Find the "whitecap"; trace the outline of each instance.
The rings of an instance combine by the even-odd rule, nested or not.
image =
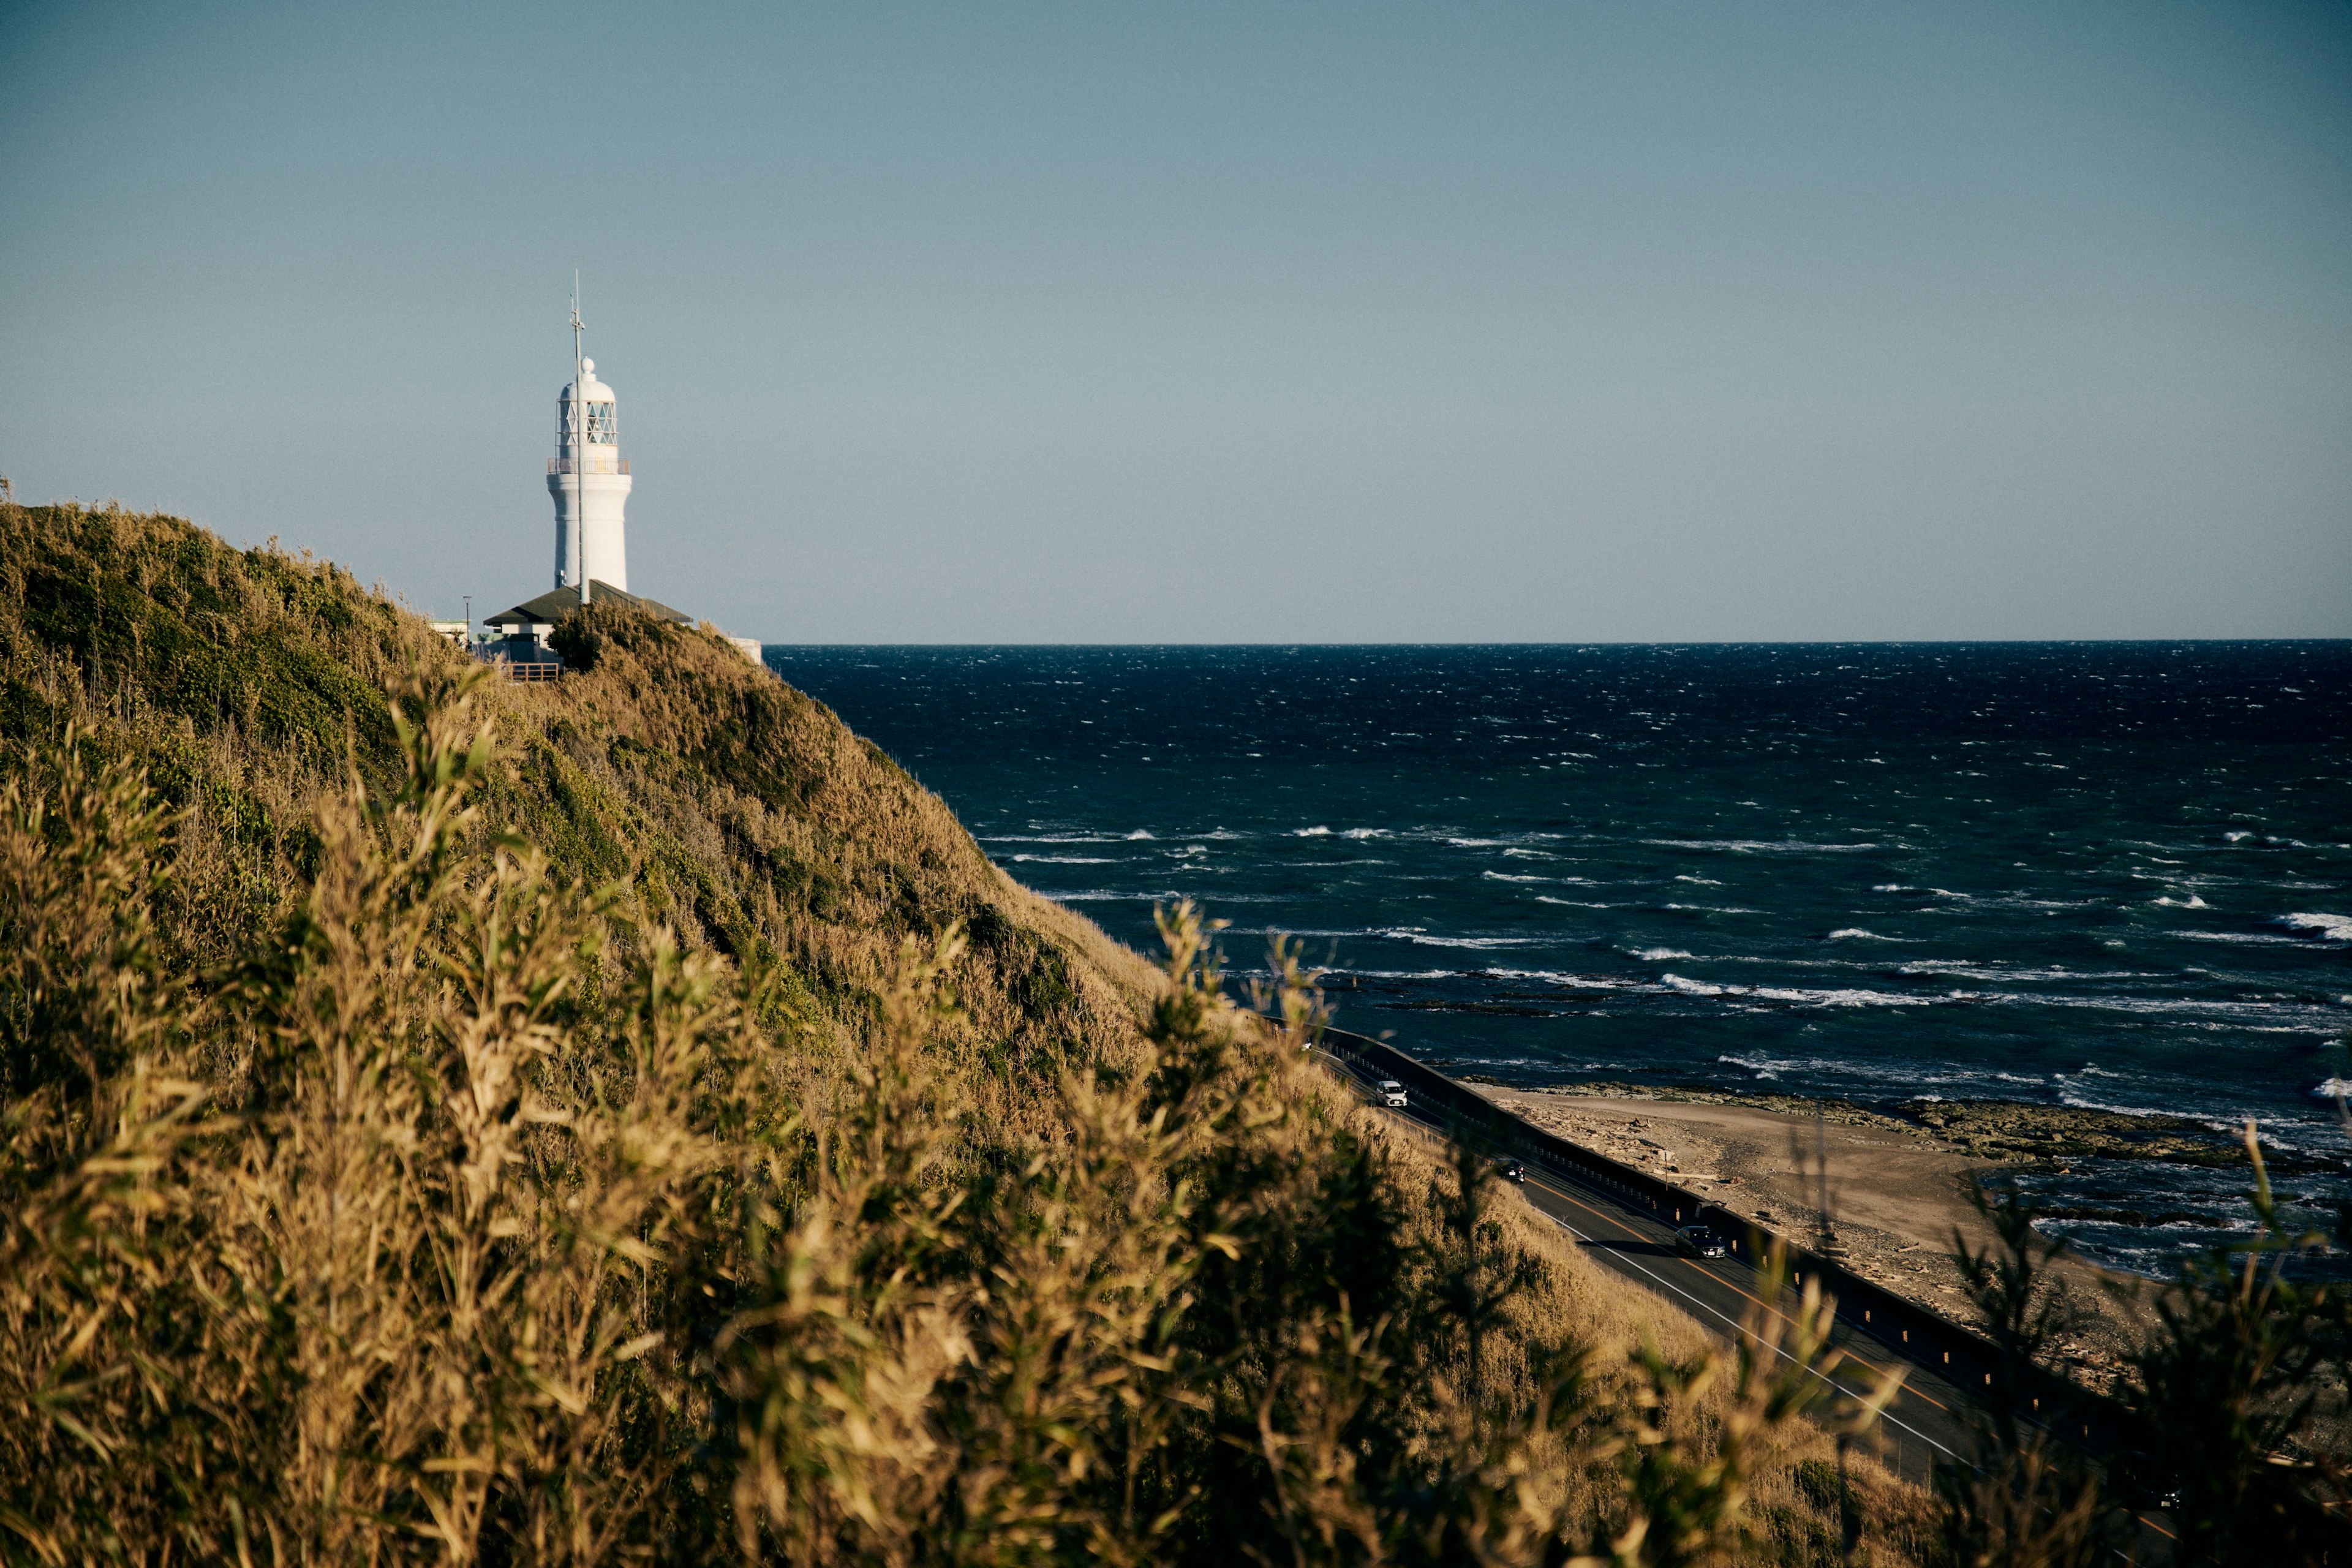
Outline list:
[[[1861,928],[1843,928],[1832,931],[1826,940],[1834,941],[1853,939],[1886,942],[1897,942],[1904,939],[1889,937]]]
[[[1901,884],[1887,883],[1873,885],[1871,891],[1884,893],[1899,893],[1919,890],[1915,888]]]
[[[1146,841],[1153,839],[1155,836],[1149,831],[1138,828],[1124,836],[1128,841]]]
[[[1684,882],[1701,886],[1718,887],[1723,885],[1719,880],[1689,875],[1677,875],[1674,879],[1679,882]]]
[[[1391,830],[1380,828],[1368,828],[1361,827],[1344,830],[1342,836],[1350,839],[1366,839],[1391,836]]]
[[[1117,859],[1110,858],[1018,853],[1006,858],[1013,862],[1087,865],[1116,864]]]
[[[2163,907],[2199,910],[2203,910],[2210,908],[2199,895],[2192,893],[2185,900],[2177,900],[2168,896],[2160,896],[2153,900],[2154,904]]]
[[[2280,917],[2277,923],[2332,942],[2352,942],[2352,917],[2325,912],[2292,913]]]
[[[1917,1006],[1933,1005],[1935,998],[1889,994],[1860,989],[1841,989],[1821,990],[1770,987],[1758,987],[1751,990],[1733,993],[1771,1000],[1793,1002],[1812,1005],[1845,1007],[1874,1006]]]
[[[1685,994],[1718,996],[1726,994],[1723,987],[1686,979],[1672,973],[1666,973],[1661,977],[1661,983],[1669,989]]]
[[[1549,883],[1553,879],[1533,875],[1516,875],[1486,870],[1482,873],[1482,879],[1512,883]]]
[[[1703,850],[1721,850],[1738,853],[1854,853],[1874,850],[1880,847],[1874,843],[1847,844],[1831,844],[1799,841],[1643,839],[1642,844],[1652,847]]]
[[[1318,826],[1302,829],[1291,830],[1290,836],[1303,837],[1330,837],[1333,831],[1327,826]]]
[[[2311,1092],[2316,1098],[2334,1100],[2352,1098],[2352,1079],[2331,1077],[2315,1088]]]
[[[1632,956],[1642,960],[1654,962],[1693,959],[1695,955],[1686,951],[1667,947],[1654,947],[1634,952]]]
[[[1538,939],[1520,937],[1476,937],[1432,935],[1420,928],[1389,928],[1371,931],[1372,935],[1408,942],[1420,945],[1477,950],[1534,945]]]

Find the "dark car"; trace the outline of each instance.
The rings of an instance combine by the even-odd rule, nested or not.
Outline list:
[[[1731,1250],[1729,1241],[1706,1226],[1696,1225],[1679,1228],[1675,1233],[1676,1250],[1687,1256],[1704,1258],[1727,1258]]]
[[[1524,1183],[1526,1176],[1525,1167],[1522,1162],[1515,1158],[1505,1158],[1498,1163],[1498,1173],[1503,1179],[1516,1183]]]

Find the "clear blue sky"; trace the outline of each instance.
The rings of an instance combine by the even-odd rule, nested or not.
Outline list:
[[[621,399],[633,585],[744,633],[782,641],[1512,640],[2352,635],[2352,6],[2252,4],[1034,5],[247,6],[0,3],[0,465],[22,499],[107,498],[186,513],[229,539],[307,545],[436,613],[495,609],[549,585],[553,523],[545,489],[572,268],[583,272],[591,352]]]

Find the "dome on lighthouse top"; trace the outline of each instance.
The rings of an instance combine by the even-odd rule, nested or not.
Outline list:
[[[583,362],[584,380],[584,401],[589,403],[615,402],[614,395],[610,387],[597,379],[594,374],[594,362],[591,359]],[[573,400],[574,389],[572,384],[567,384],[560,395],[560,401],[568,403]]]

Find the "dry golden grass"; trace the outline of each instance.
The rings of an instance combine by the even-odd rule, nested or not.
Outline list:
[[[423,630],[320,564],[227,552],[169,520],[15,508],[0,515],[6,721],[23,743],[0,808],[6,1121],[0,1125],[0,1551],[23,1562],[533,1560],[1123,1561],[1812,1563],[1839,1516],[1802,1375],[1712,1348],[1685,1320],[1599,1273],[1488,1188],[1483,1169],[1389,1137],[1303,1058],[1314,999],[1295,976],[1272,1034],[1223,1003],[1193,918],[1180,912],[1161,971],[1004,879],[936,800],[824,710],[698,634],[602,615],[572,627],[591,667],[556,689],[470,685]],[[1916,1500],[1864,1471],[1872,1562],[1895,1563]]]

